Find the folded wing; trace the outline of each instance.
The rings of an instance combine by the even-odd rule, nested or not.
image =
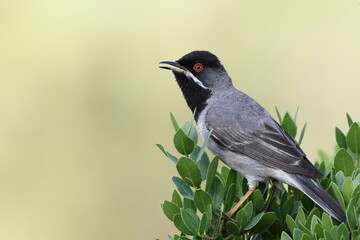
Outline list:
[[[213,107],[208,110],[206,117],[207,129],[212,130],[211,137],[220,147],[251,158],[270,168],[280,169],[286,172],[304,175],[313,178],[319,178],[323,175],[315,168],[295,141],[263,108],[254,101],[250,104],[242,105],[234,104],[219,108]]]

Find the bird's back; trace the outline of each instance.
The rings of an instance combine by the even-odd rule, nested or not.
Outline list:
[[[235,89],[229,89],[222,97],[216,96],[217,101],[209,101],[209,105],[205,117],[206,126],[208,130],[213,130],[212,134],[212,138],[220,147],[251,158],[270,168],[280,169],[286,172],[299,174],[315,178],[319,178],[323,175],[310,163],[305,154],[294,140],[272,117],[269,113],[254,100],[246,94]]]

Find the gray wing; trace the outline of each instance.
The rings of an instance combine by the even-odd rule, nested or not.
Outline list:
[[[321,178],[322,174],[317,170],[307,158],[305,154],[294,140],[270,115],[270,114],[252,99],[244,94],[243,96],[239,96],[238,101],[228,104],[217,104],[217,106],[212,106],[208,111],[206,115],[206,125],[207,129],[212,130],[211,138],[222,148],[247,156],[258,161],[262,164],[271,168],[281,169],[286,172],[291,173],[304,175],[313,178]]]

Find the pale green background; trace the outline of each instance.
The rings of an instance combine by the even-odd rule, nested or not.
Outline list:
[[[0,239],[46,240],[145,239],[166,238],[166,234],[176,232],[159,207],[163,199],[169,199],[173,188],[171,177],[176,174],[174,166],[154,145],[160,142],[173,151],[172,142],[173,130],[169,121],[169,112],[173,111],[181,122],[192,117],[170,71],[158,69],[158,61],[174,60],[193,50],[208,49],[219,56],[238,88],[252,96],[274,115],[274,106],[294,111],[300,105],[299,124],[309,123],[303,146],[311,160],[316,160],[318,148],[332,153],[334,144],[334,125],[346,129],[345,112],[350,112],[354,119],[360,120],[360,0],[283,1],[279,0],[209,1],[202,0],[192,1],[114,1],[89,0],[33,1],[0,0]]]

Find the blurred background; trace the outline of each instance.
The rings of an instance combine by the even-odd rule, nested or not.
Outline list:
[[[177,173],[174,166],[156,147],[155,143],[162,143],[169,151],[174,152],[172,144],[173,130],[168,116],[171,110],[181,123],[192,116],[171,73],[158,68],[158,61],[175,60],[193,50],[209,50],[220,58],[234,81],[235,86],[254,98],[275,116],[275,105],[283,112],[289,109],[293,114],[300,105],[298,121],[300,128],[307,120],[308,124],[302,147],[312,161],[316,161],[319,148],[333,155],[335,125],[347,132],[346,111],[356,120],[360,120],[360,0],[342,1],[328,0],[310,1],[261,0],[225,1],[170,1],[58,0],[11,1],[0,0],[0,239],[56,240],[60,239],[166,239],[166,234],[177,232],[163,214],[160,205],[165,199],[169,199],[174,188],[170,178]]]

